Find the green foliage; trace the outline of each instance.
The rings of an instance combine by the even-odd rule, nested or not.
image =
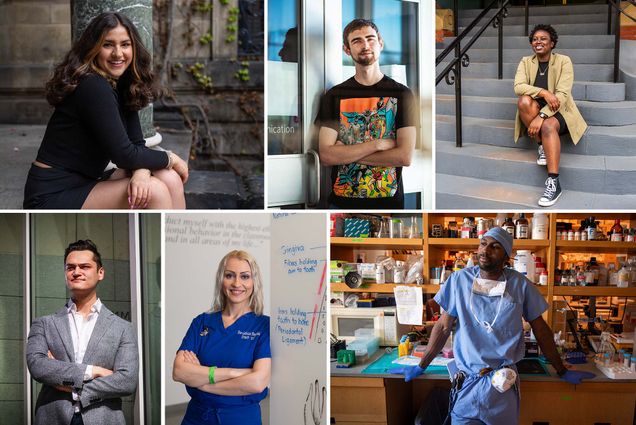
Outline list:
[[[232,7],[228,9],[228,13],[226,29],[227,35],[225,40],[227,44],[236,41],[236,35],[238,31],[238,25],[237,25],[239,13],[239,7]]]
[[[192,9],[194,12],[205,13],[210,12],[213,8],[213,6],[212,1],[195,0],[191,5]]]
[[[212,82],[212,78],[208,75],[205,74],[205,65],[198,62],[188,68],[188,72],[192,75],[193,79],[205,90],[209,92],[211,91],[213,86]]]
[[[250,79],[249,66],[249,62],[245,61],[244,61],[240,64],[241,66],[237,71],[234,76],[240,81],[243,82],[248,82]]]
[[[199,40],[200,44],[205,45],[207,45],[211,43],[213,39],[212,35],[208,30],[208,32],[199,38]]]

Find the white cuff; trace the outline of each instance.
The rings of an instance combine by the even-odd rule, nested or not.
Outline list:
[[[84,375],[84,381],[89,381],[93,379],[93,365],[88,365],[86,368]],[[74,399],[75,401],[75,398]]]

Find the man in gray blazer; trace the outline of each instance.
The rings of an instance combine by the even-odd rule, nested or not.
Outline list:
[[[138,379],[138,347],[131,323],[120,318],[105,307],[97,297],[97,285],[104,277],[101,257],[94,243],[89,240],[80,240],[67,246],[64,257],[66,284],[73,295],[64,307],[54,314],[35,319],[32,324],[27,343],[26,358],[29,371],[35,380],[44,384],[36,402],[35,425],[68,425],[125,424],[121,398],[135,392]]]

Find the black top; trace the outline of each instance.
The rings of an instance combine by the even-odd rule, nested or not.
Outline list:
[[[397,139],[397,129],[418,125],[418,117],[413,95],[409,88],[384,75],[379,82],[371,86],[366,86],[359,83],[353,77],[329,90],[321,99],[320,110],[316,119],[316,125],[332,128],[338,132],[338,140],[347,145],[361,143],[369,139]],[[329,198],[330,203],[344,209],[400,209],[404,207],[403,183],[401,178],[402,167],[369,166],[356,163],[332,166],[332,192]]]
[[[165,168],[168,164],[168,157],[166,152],[145,148],[138,112],[129,110],[123,105],[122,97],[105,78],[96,74],[89,74],[82,78],[74,91],[55,107],[55,111],[50,119],[41,145],[38,152],[37,160],[50,166],[75,172],[94,179],[99,179],[110,160],[120,168],[131,170],[141,168],[147,168],[153,170]]]
[[[549,61],[544,62],[538,62],[538,69],[533,86],[547,90],[548,88],[548,81]],[[543,71],[543,75],[541,74]]]

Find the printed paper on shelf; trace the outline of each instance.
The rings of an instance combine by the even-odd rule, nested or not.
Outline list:
[[[394,291],[398,321],[400,324],[407,325],[422,325],[423,301],[422,288],[418,286],[395,286]]]

